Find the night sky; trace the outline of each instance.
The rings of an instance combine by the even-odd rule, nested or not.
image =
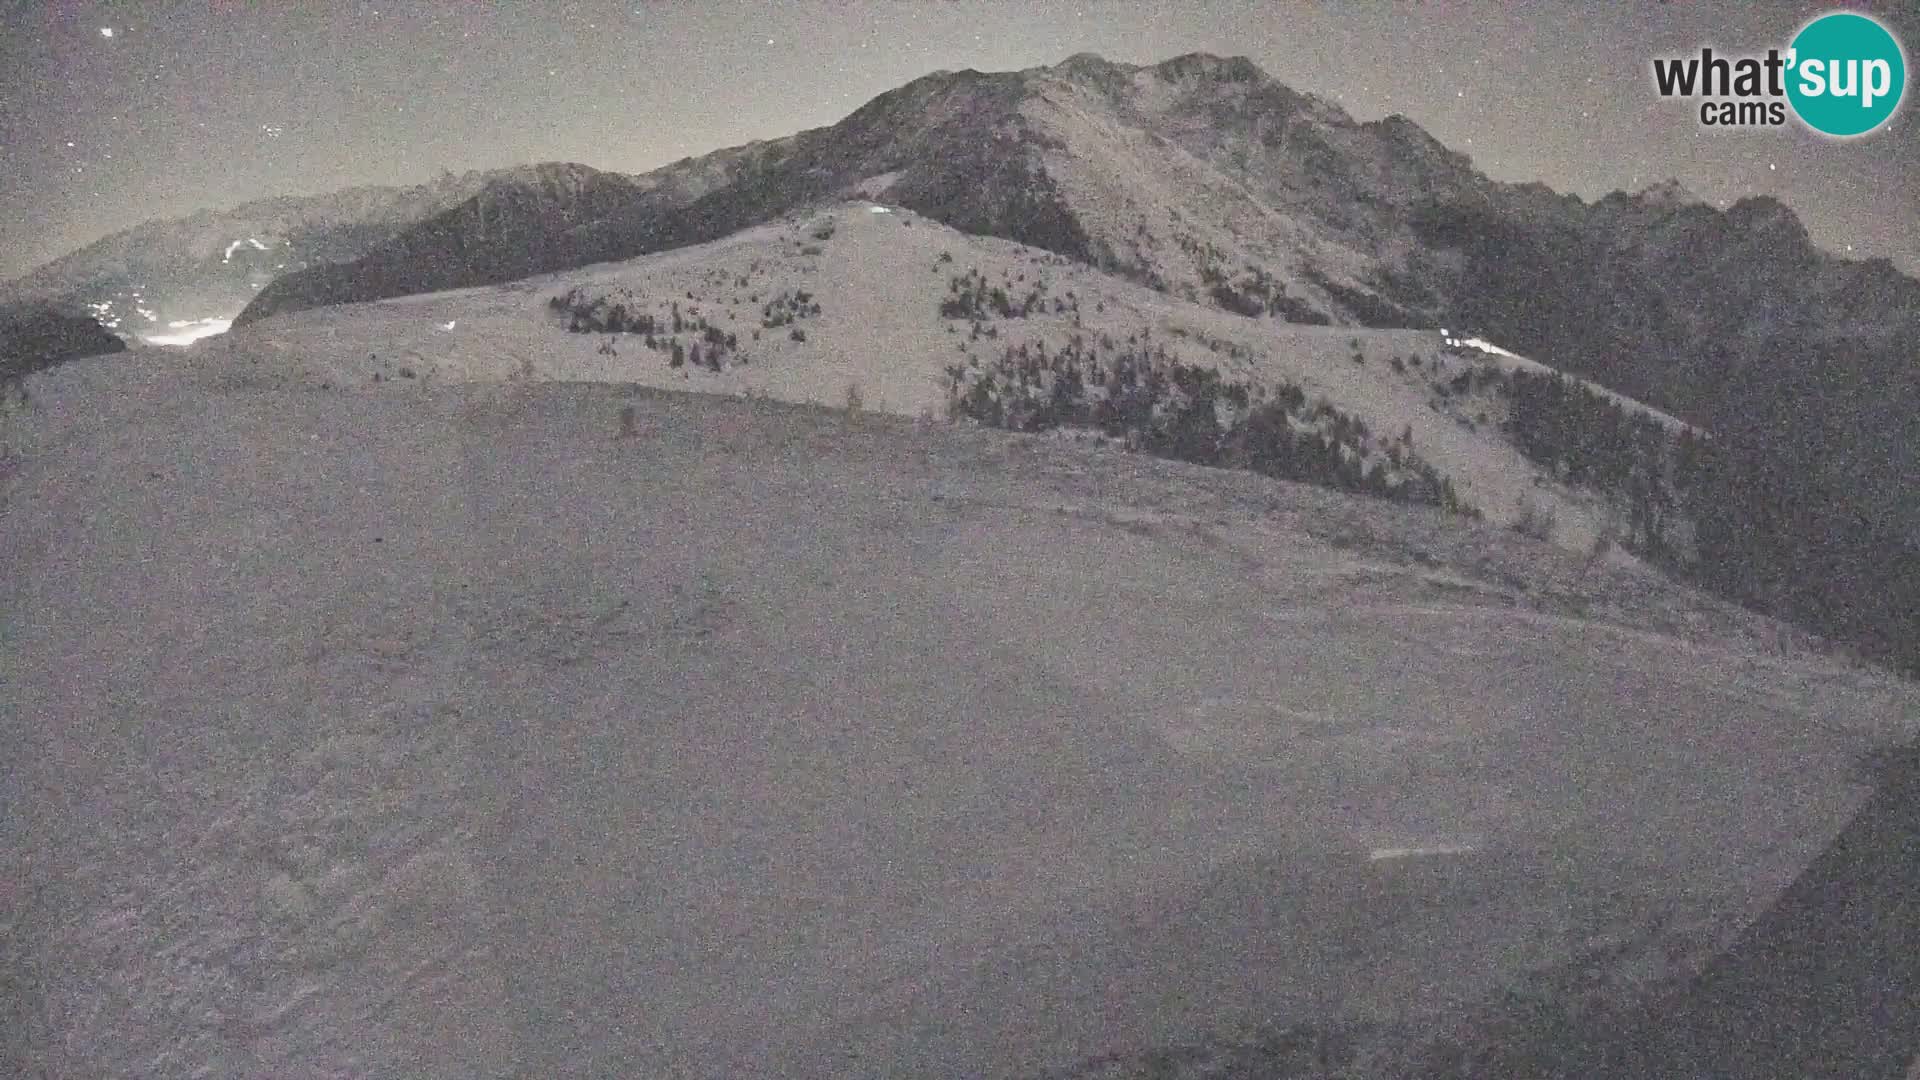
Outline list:
[[[1784,45],[1823,6],[1753,2],[1576,4],[1203,2],[1158,4],[880,0],[876,2],[482,3],[27,2],[0,0],[0,276],[5,278],[136,222],[271,195],[425,181],[437,172],[561,159],[632,173],[711,150],[834,122],[879,93],[936,69],[1003,70],[1051,64],[1081,50],[1136,63],[1194,51],[1247,56],[1289,86],[1336,100],[1361,121],[1403,112],[1498,180],[1536,180],[1589,198],[1674,177],[1717,205],[1751,193],[1775,194],[1798,211],[1820,243],[1842,254],[1891,256],[1907,272],[1920,272],[1920,138],[1914,73],[1893,125],[1859,141],[1831,142],[1798,126],[1733,133],[1701,129],[1689,104],[1656,98],[1648,61],[1712,46],[1737,53]],[[1882,18],[1917,59],[1920,4],[1853,4]]]

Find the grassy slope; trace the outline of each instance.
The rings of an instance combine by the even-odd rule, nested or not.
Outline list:
[[[1855,757],[1911,733],[1911,690],[1807,656],[1767,623],[1627,567],[1580,574],[1577,559],[1504,533],[1381,503],[1050,441],[608,386],[386,386],[348,394],[293,387],[181,387],[195,356],[139,357],[80,361],[34,378],[31,407],[8,421],[20,457],[0,501],[9,769],[8,954],[29,1013],[20,1048],[54,1075],[241,1073],[840,1075],[1019,1071],[1274,1022],[1385,1020],[1475,997],[1525,970],[1661,924],[1697,955],[1766,903],[1859,804]],[[1369,861],[1373,848],[1438,841],[1477,848],[1440,861]]]

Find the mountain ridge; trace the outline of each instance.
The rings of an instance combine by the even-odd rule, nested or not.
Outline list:
[[[49,305],[90,313],[124,337],[137,338],[164,331],[169,323],[232,317],[275,276],[284,270],[354,259],[404,228],[463,201],[487,182],[488,176],[512,174],[511,169],[442,174],[421,184],[398,186],[363,185],[317,195],[278,195],[249,201],[226,210],[201,210],[182,217],[147,222],[111,234],[0,285],[0,302]]]

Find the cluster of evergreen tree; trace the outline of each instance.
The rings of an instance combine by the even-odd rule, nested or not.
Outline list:
[[[1506,431],[1522,454],[1567,483],[1599,490],[1627,508],[1629,533],[1624,542],[1642,554],[1659,557],[1670,550],[1677,506],[1675,464],[1680,444],[1659,420],[1560,374],[1515,369],[1504,374],[1504,391],[1510,403]]]
[[[1460,498],[1450,481],[1417,455],[1404,437],[1379,447],[1365,423],[1322,401],[1309,405],[1304,390],[1291,382],[1269,389],[1245,381],[1228,379],[1212,368],[1186,364],[1157,344],[1131,337],[1123,349],[1105,351],[1078,336],[1050,353],[1043,342],[1009,347],[989,366],[957,364],[947,368],[952,412],[991,426],[1034,433],[1057,428],[1096,430],[1154,455],[1205,465],[1232,468],[1394,500],[1442,507],[1449,511],[1479,518],[1480,512]]]
[[[1222,269],[1225,264],[1225,253],[1210,241],[1203,241],[1182,232],[1174,238],[1183,251],[1194,259],[1202,282],[1215,305],[1229,312],[1251,318],[1270,316],[1287,322],[1316,325],[1330,325],[1331,319],[1298,297],[1289,294],[1285,284],[1262,267],[1247,262],[1242,273],[1230,273]],[[1167,291],[1162,283],[1159,291]]]
[[[1696,560],[1684,568],[1692,578],[1716,592],[1856,648],[1863,655],[1920,676],[1920,549],[1896,528],[1860,513],[1857,502],[1807,472],[1760,434],[1743,432],[1711,440],[1687,439],[1677,449],[1677,482],[1683,515],[1693,523]]]
[[[660,317],[649,312],[629,308],[626,302],[591,296],[578,287],[549,300],[550,310],[567,315],[569,332],[639,336],[644,347],[664,354],[670,367],[681,368],[689,365],[719,373],[729,362],[745,364],[745,357],[739,353],[737,335],[712,324],[695,309],[683,311],[678,301],[671,303],[668,316]],[[614,351],[610,344],[600,350],[611,355]]]
[[[791,325],[801,318],[817,317],[822,311],[813,294],[805,290],[784,290],[762,307],[762,327],[770,329]]]
[[[1630,534],[1624,540],[1638,553],[1710,591],[1857,649],[1867,656],[1920,675],[1920,549],[1897,529],[1872,519],[1786,447],[1787,440],[1758,428],[1706,438],[1686,429],[1674,435],[1658,421],[1562,375],[1516,371],[1506,376],[1511,414],[1506,427],[1520,451],[1568,482],[1596,488],[1627,508]],[[1682,525],[1688,528],[1690,543],[1680,543]]]
[[[1248,263],[1244,275],[1228,275],[1213,261],[1201,262],[1199,273],[1214,303],[1223,310],[1246,317],[1256,318],[1270,315],[1291,322],[1326,324],[1329,320],[1297,298],[1288,295],[1285,284],[1262,268]]]
[[[1225,254],[1214,242],[1202,240],[1190,233],[1182,231],[1174,235],[1175,242],[1185,254],[1204,264],[1217,265],[1225,260]]]
[[[941,301],[939,311],[942,318],[980,321],[992,317],[1007,319],[1030,317],[1035,314],[1079,314],[1078,297],[1070,291],[1063,296],[1049,297],[1045,282],[1026,283],[1024,270],[1016,278],[997,285],[989,283],[983,272],[970,268],[966,273],[952,276],[949,281],[949,295]]]

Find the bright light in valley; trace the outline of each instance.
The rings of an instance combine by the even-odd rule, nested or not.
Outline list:
[[[201,339],[226,332],[232,325],[232,319],[177,320],[170,322],[169,326],[178,332],[168,334],[144,336],[143,341],[149,344],[175,346],[184,346]]]

